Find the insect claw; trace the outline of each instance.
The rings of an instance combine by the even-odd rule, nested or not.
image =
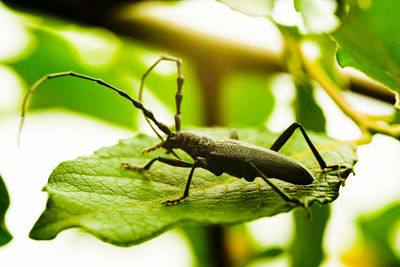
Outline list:
[[[135,166],[128,163],[121,163],[121,167],[125,169],[130,170],[143,171],[143,167]]]
[[[130,165],[127,163],[121,163],[121,167],[124,168],[129,168]]]
[[[348,166],[348,168],[340,173],[340,177],[343,178],[347,178],[351,172],[354,176],[355,174],[354,169],[350,167],[350,169]]]
[[[323,168],[324,173],[325,172],[334,171],[342,169],[351,169],[351,170],[353,169],[343,165],[329,165],[331,166],[327,166]]]
[[[181,197],[180,198],[172,200],[167,200],[161,203],[164,205],[167,206],[172,206],[180,203],[186,198]]]
[[[327,166],[323,168],[324,172],[337,170],[341,167],[338,165],[330,165],[332,166]]]

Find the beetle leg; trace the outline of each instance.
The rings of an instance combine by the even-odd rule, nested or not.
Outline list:
[[[153,159],[143,166],[137,166],[126,163],[122,163],[121,166],[126,169],[140,171],[147,170],[151,167],[154,162],[159,161],[169,165],[178,167],[191,168],[191,169],[186,185],[185,190],[182,196],[176,199],[164,201],[162,204],[168,206],[174,205],[179,203],[189,196],[189,190],[191,182],[195,168],[200,167],[204,167],[206,164],[206,160],[200,157],[196,159],[194,163],[189,163],[179,159],[164,157],[158,157]]]
[[[184,193],[181,197],[171,200],[167,200],[161,203],[166,206],[171,206],[177,204],[181,202],[186,198],[187,198],[189,194],[189,190],[193,174],[196,167],[197,167],[196,164],[193,164],[192,168],[189,175],[186,185]]]
[[[151,152],[157,150],[157,149],[162,147],[163,146],[165,142],[163,141],[162,141],[157,144],[150,147],[148,147],[144,149],[143,149],[141,153],[143,154]]]
[[[126,169],[139,171],[148,170],[152,165],[155,161],[159,161],[169,165],[179,167],[183,167],[188,168],[193,166],[193,164],[191,163],[186,162],[182,160],[173,158],[165,157],[157,157],[148,162],[145,166],[138,166],[132,165],[128,163],[122,163],[121,166]]]
[[[192,168],[189,175],[184,192],[182,196],[176,199],[171,200],[167,200],[162,203],[163,205],[170,206],[177,204],[181,202],[189,196],[189,190],[191,182],[195,168],[200,167],[204,167],[206,163],[206,159],[204,158],[198,157],[192,165]]]
[[[337,170],[343,168],[349,168],[345,166],[335,165],[330,165],[328,166],[316,148],[311,141],[307,134],[305,130],[300,124],[295,122],[286,129],[277,139],[271,147],[270,149],[276,151],[278,151],[288,140],[293,134],[296,129],[299,128],[308,145],[319,164],[321,169],[324,170],[329,169],[333,170]]]
[[[293,203],[298,206],[300,206],[306,210],[307,214],[307,218],[311,218],[311,213],[307,204],[303,202],[298,199],[291,196],[285,192],[277,186],[252,162],[249,162],[249,165],[253,167],[254,169],[264,181],[276,191],[285,201]]]

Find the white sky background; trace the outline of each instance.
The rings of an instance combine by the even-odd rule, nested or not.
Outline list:
[[[47,195],[41,190],[51,172],[59,162],[83,155],[88,155],[101,147],[113,145],[120,139],[131,137],[131,132],[88,118],[60,112],[48,112],[40,114],[29,114],[23,134],[21,150],[16,149],[16,135],[19,119],[16,111],[20,104],[22,93],[20,81],[10,69],[0,65],[0,113],[0,171],[7,185],[11,198],[11,205],[6,218],[7,225],[14,237],[11,243],[0,248],[1,263],[5,266],[20,266],[21,264],[33,266],[76,266],[103,266],[118,265],[145,266],[190,266],[192,257],[186,245],[184,237],[176,231],[170,231],[144,244],[128,248],[113,247],[77,230],[69,230],[62,232],[55,240],[38,242],[28,238],[29,231],[45,207]],[[339,257],[342,252],[352,246],[356,236],[355,219],[361,214],[367,214],[400,199],[398,192],[400,186],[399,167],[400,151],[400,143],[384,136],[375,136],[371,144],[360,147],[358,151],[359,159],[355,169],[356,177],[350,176],[338,199],[333,204],[332,216],[325,239],[325,246],[329,259],[324,266],[340,266]],[[168,17],[168,11],[177,23],[226,38],[242,42],[246,40],[251,45],[279,51],[281,45],[280,40],[274,33],[268,35],[268,23],[261,19],[252,19],[231,10],[215,1],[182,2],[180,10],[165,10],[161,13],[163,17]],[[268,218],[264,218],[248,224],[250,231],[261,245],[284,245],[290,242],[290,232],[292,228],[292,217],[290,213]],[[21,52],[27,44],[28,37],[21,24],[0,6],[0,61]],[[328,135],[341,139],[358,138],[359,132],[355,125],[341,113],[321,88],[316,93],[317,100],[322,103],[328,120]],[[285,78],[276,81],[282,89],[274,91],[279,109],[275,110],[268,126],[275,130],[282,130],[294,120],[287,110],[289,104],[287,96],[294,93],[290,83]],[[368,106],[374,108],[378,113],[387,107],[377,106],[363,100],[350,98],[363,107]],[[272,266],[286,266],[288,260],[284,257],[272,262]],[[294,20],[299,19],[298,14],[292,10],[289,17]],[[400,237],[393,245],[400,249]],[[177,16],[175,12],[180,12],[187,16]],[[253,34],[249,29],[256,32],[266,34]],[[207,14],[207,20],[203,18],[201,14]],[[166,110],[163,106],[154,111],[161,110]],[[281,114],[289,114],[285,119]]]

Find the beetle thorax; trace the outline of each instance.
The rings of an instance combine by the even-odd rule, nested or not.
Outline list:
[[[183,132],[172,133],[168,136],[166,141],[163,147],[167,149],[171,149],[176,148],[181,149],[188,153],[192,158],[203,157],[207,157],[209,153],[215,145],[215,141],[210,137],[206,135],[201,134],[192,132],[187,132],[183,131]]]

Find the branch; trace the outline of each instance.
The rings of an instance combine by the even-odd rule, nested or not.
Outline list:
[[[400,138],[400,125],[396,124],[390,125],[387,121],[383,121],[382,118],[370,116],[357,111],[345,98],[342,93],[342,89],[338,86],[317,62],[308,60],[299,46],[297,41],[284,31],[281,31],[285,38],[285,44],[287,45],[291,52],[298,56],[302,65],[310,76],[317,82],[318,82],[325,91],[344,113],[356,123],[360,127],[363,134],[362,138],[358,141],[360,144],[370,142],[371,134],[380,133],[394,137],[398,139]]]

